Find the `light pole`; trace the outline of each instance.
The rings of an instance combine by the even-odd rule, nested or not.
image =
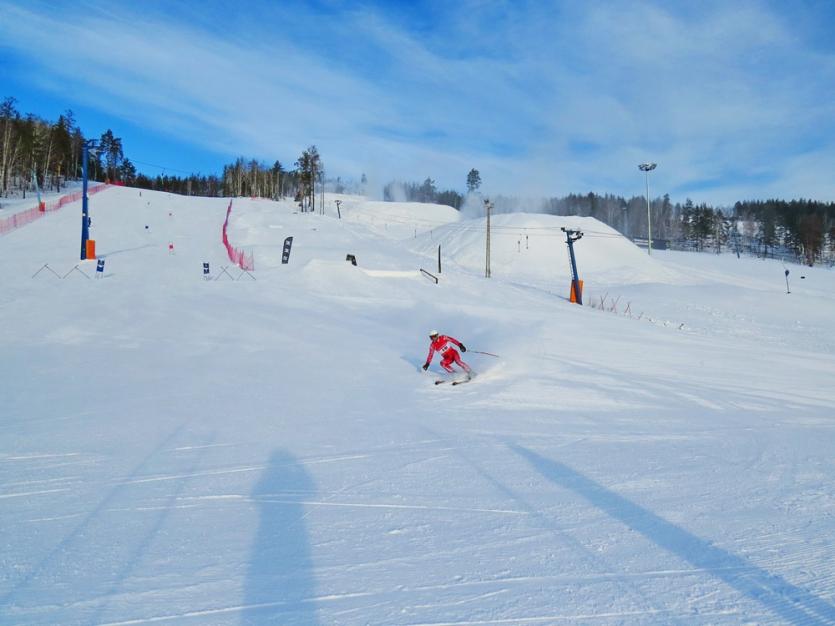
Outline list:
[[[89,216],[87,191],[88,187],[88,155],[91,150],[95,153],[96,140],[89,140],[84,142],[83,147],[82,172],[83,178],[82,201],[82,221],[81,242],[80,259],[84,261],[87,257],[87,242],[89,238]]]
[[[643,163],[638,166],[640,170],[645,173],[646,192],[648,223],[648,254],[651,255],[652,242],[651,227],[651,216],[650,201],[648,187],[648,173],[657,167],[657,163]]]
[[[493,205],[488,199],[484,199],[484,204],[486,212],[486,255],[485,278],[491,278],[491,264],[490,260],[491,244],[490,238],[491,224],[491,212]]]

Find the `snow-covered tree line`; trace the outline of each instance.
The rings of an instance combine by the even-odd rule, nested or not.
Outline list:
[[[720,252],[724,250],[738,251],[763,256],[787,256],[809,264],[835,260],[835,204],[806,200],[739,201],[732,207],[714,207],[704,203],[696,205],[688,198],[683,204],[671,202],[668,194],[650,201],[653,239],[673,248]],[[633,239],[646,239],[648,232],[648,214],[646,198],[637,196],[627,199],[619,196],[590,194],[583,195],[571,194],[561,198],[552,198],[545,202],[544,212],[560,215],[577,215],[594,217]],[[499,198],[494,201],[498,211],[504,204]]]
[[[244,196],[276,199],[295,196],[300,185],[300,172],[288,169],[277,159],[271,166],[258,160],[240,157],[231,163],[224,165],[220,175],[212,174],[205,175],[195,174],[184,176],[162,174],[152,177],[139,173],[133,180],[125,179],[126,184],[137,187],[186,195],[217,197],[240,197]]]
[[[549,198],[540,203],[500,196],[490,198],[496,212],[523,211],[594,217],[633,239],[647,238],[648,218],[652,220],[653,239],[675,248],[718,251],[730,249],[768,256],[790,256],[807,263],[835,260],[835,204],[806,200],[739,201],[732,207],[715,207],[686,200],[683,204],[671,202],[669,195],[653,199],[648,213],[645,197],[635,196],[628,199],[615,195],[590,193]],[[272,165],[242,157],[223,167],[222,174],[180,176],[161,174],[153,178],[139,172],[124,155],[122,141],[109,128],[96,140],[97,149],[88,154],[89,177],[93,180],[121,181],[132,186],[189,195],[216,196],[294,197],[303,210],[315,211],[326,183],[323,159],[313,144],[303,151],[289,171],[277,159]],[[7,97],[0,104],[0,196],[23,195],[38,188],[60,190],[65,180],[81,178],[82,148],[87,139],[69,109],[54,122],[17,111],[15,98]],[[445,204],[460,210],[467,196],[455,190],[439,190],[431,176],[420,182],[391,181],[383,188],[383,199]],[[482,181],[478,170],[471,169],[466,178],[467,193],[477,193]],[[346,189],[340,178],[330,188],[338,192]]]
[[[651,200],[649,210],[645,196],[623,197],[611,194],[602,195],[590,192],[546,199],[541,201],[499,195],[490,197],[494,212],[542,212],[555,215],[574,215],[594,217],[630,238],[636,240],[648,238],[648,220],[652,219],[652,237],[655,244],[672,248],[712,252],[737,251],[760,256],[782,256],[806,263],[835,262],[835,204],[804,200],[739,201],[732,207],[716,207],[703,203],[697,205],[691,200],[673,203],[668,194]],[[428,177],[422,182],[391,181],[384,188],[384,199],[388,201],[409,201],[446,204],[458,209],[464,204],[466,196],[454,190],[439,192],[433,179]],[[466,178],[468,194],[477,192],[481,182],[479,172],[473,168]]]
[[[750,201],[738,202],[734,205],[733,214],[748,230],[765,254],[783,249],[791,251],[804,262],[811,265],[819,261],[835,261],[835,202],[827,203],[804,199],[787,201],[771,199],[763,201]]]
[[[193,174],[180,176],[163,173],[154,176],[138,173],[133,163],[125,157],[122,140],[109,129],[99,137],[87,137],[76,122],[72,111],[68,110],[53,122],[31,114],[21,114],[14,97],[7,97],[0,104],[0,197],[25,194],[39,188],[60,191],[66,180],[79,180],[82,174],[82,153],[85,142],[96,139],[96,149],[88,152],[88,175],[91,180],[119,181],[137,187],[190,195],[215,196],[253,196],[274,198],[297,195],[301,189],[308,204],[314,202],[313,189],[323,180],[323,165],[314,145],[305,150],[296,165],[298,169],[289,171],[277,160],[271,165],[252,159],[239,158],[223,167],[221,176]]]
[[[73,112],[69,109],[53,123],[32,114],[23,115],[17,110],[15,98],[8,97],[0,103],[0,196],[23,195],[38,188],[59,190],[67,179],[77,179],[81,176],[83,146],[90,138],[86,137],[76,123]],[[129,160],[124,158],[121,139],[117,137],[109,129],[96,141],[97,149],[88,153],[89,178],[96,180],[126,180],[135,177],[136,170]]]
[[[75,121],[72,111],[68,110],[53,123],[32,114],[23,115],[18,111],[15,98],[7,97],[0,104],[0,195],[7,197],[11,195],[26,195],[27,191],[33,191],[37,188],[60,190],[64,180],[80,177],[82,148],[86,139]],[[109,130],[106,145],[108,152],[102,154],[111,170],[121,164],[121,146]],[[101,178],[104,170],[98,156],[92,156],[90,162],[91,171],[95,178]]]

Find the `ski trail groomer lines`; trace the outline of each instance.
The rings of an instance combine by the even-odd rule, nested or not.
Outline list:
[[[462,361],[460,355],[453,345],[459,347],[462,352],[466,352],[466,347],[458,340],[450,336],[442,335],[436,330],[432,330],[429,334],[430,340],[430,345],[429,352],[422,370],[427,371],[436,351],[443,357],[440,364],[443,369],[449,373],[455,373],[452,364],[455,363],[465,371],[469,380],[473,371],[466,363]]]

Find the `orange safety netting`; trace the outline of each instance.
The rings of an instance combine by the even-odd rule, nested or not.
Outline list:
[[[222,234],[222,241],[227,251],[228,256],[230,260],[243,270],[250,271],[254,270],[254,259],[252,254],[247,254],[245,251],[235,248],[230,244],[227,233],[228,223],[232,208],[232,200],[230,200],[227,210],[226,218],[223,225]]]
[[[42,202],[40,205],[12,215],[0,220],[0,235],[6,234],[21,227],[33,222],[51,212],[57,211],[68,204],[81,200],[83,192],[79,191],[61,197],[56,201],[49,203]],[[87,193],[88,197],[106,189],[112,186],[106,183],[102,183],[88,187]]]

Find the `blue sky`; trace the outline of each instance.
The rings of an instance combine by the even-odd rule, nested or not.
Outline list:
[[[316,144],[330,176],[358,179],[363,172],[379,187],[392,179],[417,180],[430,176],[442,187],[463,190],[470,167],[480,170],[485,193],[538,196],[589,192],[642,195],[644,180],[636,165],[647,160],[660,164],[650,178],[651,194],[722,204],[745,198],[802,197],[835,200],[835,3],[817,0],[712,2],[630,1],[583,2],[481,1],[352,2],[339,0],[264,2],[99,2],[47,3],[0,0],[0,97],[16,96],[19,110],[53,120],[69,107],[89,137],[110,128],[123,139],[126,154],[145,173],[215,172],[238,155],[291,165],[306,146]]]

